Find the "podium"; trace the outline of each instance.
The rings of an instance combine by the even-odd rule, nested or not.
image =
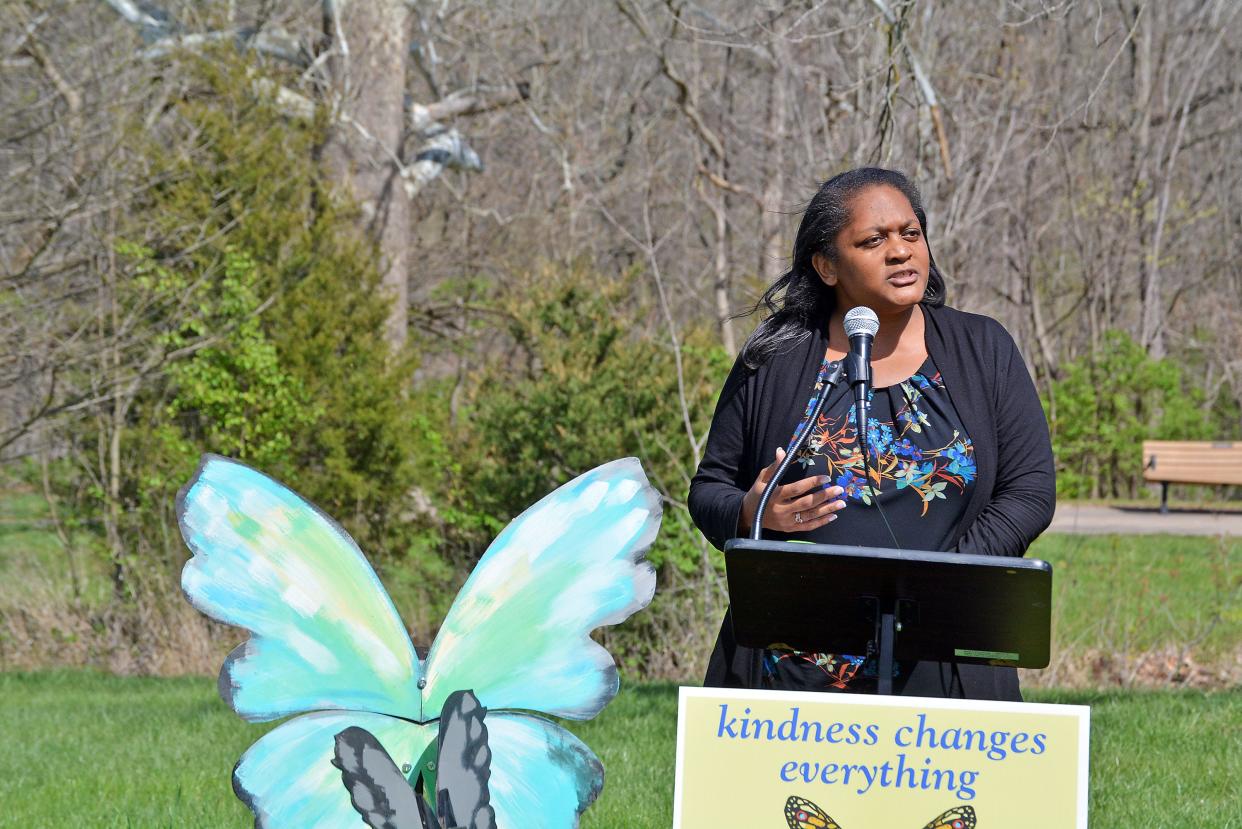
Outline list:
[[[878,656],[878,693],[891,695],[893,659],[944,661],[1044,669],[1050,661],[1050,641],[1052,567],[1036,559],[762,540],[763,516],[770,499],[823,411],[832,389],[846,373],[855,392],[856,423],[866,423],[866,387],[870,382],[870,366],[861,352],[827,365],[819,396],[763,492],[752,521],[751,538],[734,538],[725,544],[726,571],[735,639],[743,646],[763,649],[777,644],[801,651]],[[862,444],[864,469],[870,461],[865,440]]]
[[[726,570],[735,636],[739,644],[760,649],[777,644],[804,651],[861,655],[874,652],[878,655],[878,692],[892,694],[892,660],[933,660],[1033,668],[1049,665],[1052,566],[1041,560],[910,550],[899,550],[736,538],[725,545]]]

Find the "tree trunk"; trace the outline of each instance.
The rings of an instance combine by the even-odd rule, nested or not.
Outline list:
[[[334,87],[332,103],[337,115],[324,157],[339,192],[353,200],[361,211],[366,233],[379,246],[382,287],[392,304],[386,327],[386,338],[394,351],[402,347],[407,337],[410,224],[409,204],[401,189],[400,157],[404,120],[405,71],[408,43],[406,3],[397,0],[324,0],[324,26],[332,54],[329,64]]]
[[[716,312],[722,344],[730,356],[737,354],[737,348],[730,297],[731,277],[729,263],[729,246],[730,232],[725,194],[718,190],[708,196],[715,219],[714,270],[714,293]]]
[[[1131,191],[1139,195],[1135,208],[1143,257],[1140,263],[1139,331],[1138,340],[1149,353],[1162,348],[1160,329],[1160,280],[1159,263],[1152,258],[1156,245],[1152,240],[1153,229],[1146,215],[1155,196],[1151,170],[1151,124],[1153,105],[1153,80],[1152,51],[1155,26],[1151,19],[1154,10],[1147,12],[1147,19],[1138,19],[1146,10],[1137,5],[1132,12],[1138,28],[1132,49],[1134,57],[1135,117],[1136,146],[1134,152],[1135,181]]]
[[[762,242],[760,271],[765,285],[769,285],[782,275],[788,254],[782,238],[785,175],[785,157],[784,146],[787,134],[787,89],[785,71],[788,59],[780,39],[775,37],[773,49],[777,61],[772,70],[768,108],[767,139],[770,164],[763,191],[761,213],[761,236]]]

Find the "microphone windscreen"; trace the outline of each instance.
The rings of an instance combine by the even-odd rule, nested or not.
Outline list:
[[[859,334],[865,334],[873,338],[878,331],[879,325],[878,317],[872,309],[864,306],[858,306],[848,310],[844,317],[844,328],[846,335],[850,338]]]

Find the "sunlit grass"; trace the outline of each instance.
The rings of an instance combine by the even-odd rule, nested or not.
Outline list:
[[[1191,646],[1203,657],[1236,658],[1242,643],[1242,539],[1160,535],[1142,536],[1048,534],[1037,540],[1027,555],[1052,562],[1054,573],[1054,652],[1093,648],[1118,653],[1129,653],[1167,646]]]
[[[121,678],[85,672],[0,674],[0,728],[7,750],[0,757],[0,827],[243,827],[252,825],[251,815],[232,794],[229,774],[239,755],[270,727],[244,724],[218,699],[212,679]],[[1192,646],[1201,657],[1236,663],[1242,641],[1242,539],[1170,537],[1048,535],[1038,541],[1030,554],[1051,561],[1055,569],[1054,652],[1138,653],[1146,649]],[[1236,792],[1242,773],[1242,692],[1077,692],[1042,690],[1027,693],[1030,700],[1092,705],[1091,826],[1099,828],[1242,827]],[[569,724],[601,758],[608,773],[604,793],[583,819],[585,829],[665,827],[671,823],[677,689],[669,684],[630,685],[594,722]],[[63,595],[66,554],[47,524],[40,498],[27,492],[0,499],[0,610],[6,597],[27,597],[43,584],[41,595]]]
[[[0,827],[247,827],[253,820],[230,790],[230,770],[240,754],[269,727],[244,724],[217,697],[213,680],[128,678],[77,672],[0,675],[0,729],[8,749],[0,755]],[[1236,781],[1242,779],[1242,696],[1238,693],[1074,693],[1045,691],[1029,695],[1033,701],[1091,705],[1092,709],[1091,824],[1095,829],[1240,828]],[[629,686],[595,721],[570,726],[601,758],[608,774],[604,794],[583,818],[584,829],[625,829],[671,825],[677,689],[668,684]]]

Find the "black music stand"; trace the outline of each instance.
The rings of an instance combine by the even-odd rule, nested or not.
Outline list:
[[[878,693],[892,694],[892,660],[932,660],[1037,668],[1049,665],[1052,566],[1041,560],[910,550],[899,550],[734,538],[725,544],[726,568],[735,637],[740,645],[759,648],[780,644],[797,650],[866,655],[869,644],[878,650]]]

